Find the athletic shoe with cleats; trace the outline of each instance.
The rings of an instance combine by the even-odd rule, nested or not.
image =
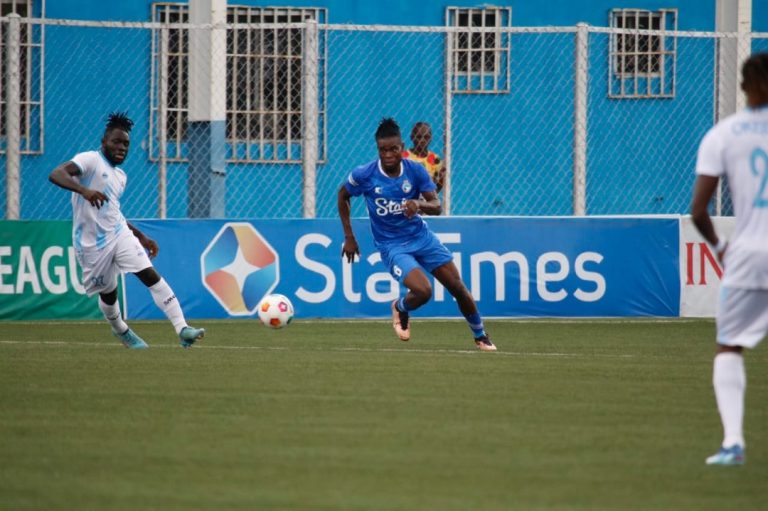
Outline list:
[[[133,349],[144,349],[148,348],[148,344],[135,333],[134,331],[129,328],[126,332],[122,333],[118,333],[113,331],[113,333],[122,343],[126,348]]]
[[[723,465],[727,466],[734,465],[743,465],[745,462],[745,455],[744,448],[737,444],[727,448],[721,447],[717,453],[707,458],[705,463],[708,465]]]
[[[401,341],[408,341],[410,338],[409,315],[407,312],[401,312],[396,308],[397,300],[396,300],[391,303],[393,327],[398,337]]]
[[[497,349],[486,334],[482,336],[477,339],[476,337],[474,341],[478,349],[482,351],[497,351]]]
[[[203,338],[205,334],[205,329],[201,328],[200,329],[188,326],[185,326],[179,333],[180,340],[180,344],[183,348],[187,348],[191,347],[194,343]]]

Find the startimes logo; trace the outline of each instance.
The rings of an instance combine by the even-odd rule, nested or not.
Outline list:
[[[201,254],[202,283],[231,316],[242,316],[254,314],[262,297],[272,291],[279,281],[279,255],[250,223],[226,223]]]

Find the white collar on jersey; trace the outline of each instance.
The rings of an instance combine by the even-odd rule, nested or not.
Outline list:
[[[381,174],[389,178],[392,177],[387,174],[384,170],[381,164],[381,159],[377,160],[378,168]],[[397,178],[403,175],[403,165],[401,160],[399,167],[399,174],[394,178]]]

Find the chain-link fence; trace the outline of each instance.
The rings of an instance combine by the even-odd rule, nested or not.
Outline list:
[[[442,196],[451,215],[675,214],[688,212],[697,142],[715,120],[741,107],[737,64],[752,51],[768,51],[768,34],[729,34],[580,27],[492,28],[359,26],[326,25],[324,10],[263,8],[231,12],[225,24],[190,25],[184,6],[159,5],[148,23],[87,22],[4,17],[0,23],[3,59],[0,121],[6,178],[0,185],[0,204],[7,219],[69,218],[69,195],[46,181],[51,169],[81,151],[98,149],[107,113],[126,110],[135,122],[130,155],[123,166],[130,179],[121,205],[129,218],[231,217],[335,217],[337,189],[355,166],[377,158],[373,134],[382,116],[398,119],[407,149],[412,125],[420,120],[432,125],[432,149],[446,161],[448,181]],[[353,214],[364,215],[363,204],[355,201]]]

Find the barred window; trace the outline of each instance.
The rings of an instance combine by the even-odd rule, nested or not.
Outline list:
[[[41,154],[43,150],[43,131],[42,127],[43,101],[43,25],[33,25],[26,23],[20,23],[20,47],[19,60],[20,94],[19,100],[20,114],[20,149],[23,154]],[[6,90],[8,85],[6,78],[8,22],[0,23],[0,102],[0,137],[2,137],[2,152],[5,152],[7,104]],[[25,18],[44,17],[44,0],[0,0],[0,16],[4,17],[13,13]]]
[[[304,34],[301,28],[269,28],[233,27],[227,29],[226,40],[227,45],[226,136],[229,147],[227,160],[238,162],[296,162],[301,160],[299,147],[302,140],[302,78]],[[188,110],[188,53],[189,41],[187,31],[182,29],[168,29],[168,49],[166,57],[167,83],[163,88],[165,95],[168,157],[172,160],[185,160],[184,138],[186,133]],[[313,19],[324,24],[327,10],[319,8],[279,8],[229,5],[227,11],[227,23],[240,25],[302,23]],[[153,21],[172,23],[187,23],[189,16],[188,5],[182,4],[155,3],[153,7]],[[322,31],[320,37],[319,87],[322,91],[325,74],[324,41]],[[153,60],[159,59],[159,37],[156,33],[153,42]],[[321,124],[325,117],[324,104],[318,107]],[[158,117],[156,100],[153,104],[153,118]]]
[[[667,36],[658,32],[677,31],[677,9],[664,9],[657,11],[630,9],[613,9],[611,13],[610,23],[612,28],[621,29],[632,29],[634,33],[611,33],[610,58],[609,96],[615,98],[645,98],[674,97],[675,91],[676,39],[674,34]],[[644,34],[643,31],[656,32],[652,34]]]
[[[467,31],[450,33],[450,62],[452,88],[453,92],[474,93],[496,93],[509,91],[509,70],[510,34],[499,29],[511,26],[511,8],[505,7],[461,8],[457,7],[448,7],[446,13],[446,25],[450,27],[469,27]]]

